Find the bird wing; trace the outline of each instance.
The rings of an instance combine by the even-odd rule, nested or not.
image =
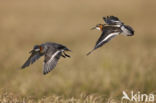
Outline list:
[[[96,43],[95,47],[89,52],[88,51],[87,55],[91,54],[94,50],[100,47],[109,41],[114,37],[120,34],[120,32],[112,32],[111,30],[111,32],[108,30],[104,30]]]
[[[121,22],[118,17],[112,16],[106,16],[108,17],[103,17],[103,21],[104,20],[106,24],[111,25],[113,25],[118,22]]]
[[[114,37],[118,35],[119,35],[120,32],[115,32],[107,34],[102,34],[96,43],[95,48],[95,49],[100,47],[109,41]]]
[[[45,55],[44,65],[43,72],[44,75],[51,71],[53,69],[54,69],[62,53],[62,52],[58,50],[54,50],[56,51],[52,53],[52,51],[47,51],[47,53]]]
[[[38,52],[33,53],[35,52],[32,52],[32,53],[25,63],[23,65],[21,68],[24,69],[24,68],[30,66],[28,65],[32,64],[42,56],[44,54],[42,54]]]

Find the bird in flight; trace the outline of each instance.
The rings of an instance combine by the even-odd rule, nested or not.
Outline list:
[[[27,67],[32,64],[41,57],[44,56],[44,60],[43,73],[44,75],[48,73],[53,69],[54,69],[57,63],[60,58],[61,57],[65,57],[63,58],[70,57],[70,55],[66,54],[65,51],[72,51],[70,50],[65,46],[57,43],[50,42],[46,42],[46,43],[39,45],[35,45],[33,49],[29,52],[31,54],[29,58],[27,60],[22,66],[21,68],[23,69]]]
[[[133,28],[127,25],[126,25],[117,18],[118,17],[112,16],[106,16],[108,17],[103,17],[103,21],[104,20],[106,24],[98,24],[90,30],[96,29],[101,31],[102,33],[101,35],[97,41],[94,47],[91,51],[86,54],[89,55],[96,49],[102,46],[109,41],[114,37],[122,33],[123,35],[130,36],[134,35],[134,31]]]

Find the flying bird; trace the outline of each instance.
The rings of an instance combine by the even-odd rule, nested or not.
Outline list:
[[[102,33],[98,40],[97,41],[94,47],[91,51],[87,53],[87,55],[91,54],[94,50],[102,46],[109,41],[114,37],[122,33],[123,35],[130,36],[134,35],[134,31],[133,28],[127,25],[124,25],[124,23],[120,21],[117,17],[113,16],[106,16],[108,17],[103,17],[103,20],[107,23],[105,24],[99,24],[92,28],[92,30],[95,29],[100,30]]]
[[[44,56],[44,60],[43,73],[44,75],[48,73],[53,69],[54,69],[57,63],[60,58],[61,57],[65,57],[63,58],[70,57],[70,55],[66,54],[65,51],[72,51],[70,50],[65,46],[57,43],[50,42],[46,42],[46,43],[39,45],[35,45],[33,49],[29,52],[31,54],[29,58],[27,60],[22,66],[21,68],[23,69],[27,67],[32,64],[41,57]]]

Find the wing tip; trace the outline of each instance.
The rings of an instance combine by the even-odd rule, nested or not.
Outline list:
[[[102,19],[105,20],[106,20],[106,17],[103,16]]]
[[[21,69],[24,69],[28,66],[30,65],[25,65],[25,64],[21,66]]]
[[[25,69],[25,67],[23,66],[21,67],[19,68],[21,69]]]
[[[50,71],[51,73],[51,70],[47,70],[45,71],[44,69],[43,74],[43,75],[47,75]]]
[[[91,51],[86,54],[88,57],[91,53]]]
[[[44,75],[48,74],[48,72],[43,72],[43,76]]]
[[[88,56],[96,49],[94,49],[92,50],[86,54]]]

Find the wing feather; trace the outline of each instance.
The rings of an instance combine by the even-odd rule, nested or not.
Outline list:
[[[42,53],[41,55],[38,51],[37,53],[32,53],[31,55],[27,60],[22,66],[21,68],[24,69],[26,67],[27,67],[32,64],[42,56]]]
[[[113,25],[117,23],[122,23],[119,19],[118,17],[112,16],[106,16],[108,17],[103,17],[103,21],[104,20],[106,24],[111,25]]]
[[[96,49],[102,46],[109,41],[114,37],[120,34],[121,30],[120,32],[120,28],[118,31],[114,30],[110,30],[107,29],[103,30],[103,31],[101,35],[97,41],[95,46],[91,51],[86,54],[89,55]]]
[[[118,35],[119,35],[120,32],[114,32],[116,33],[111,33],[103,37],[103,36],[100,37],[95,46],[95,49],[100,47],[109,41],[114,37]]]
[[[52,53],[50,57],[48,56],[50,55],[45,55],[45,59],[44,64],[43,73],[44,75],[48,73],[53,69],[54,69],[61,55],[61,51],[57,51],[53,53]]]

